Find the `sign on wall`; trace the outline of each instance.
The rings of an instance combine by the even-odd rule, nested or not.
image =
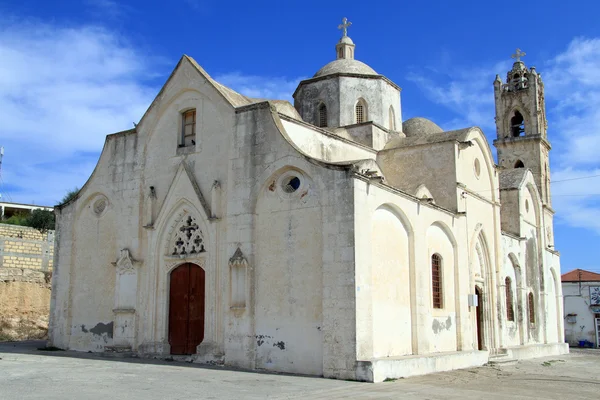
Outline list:
[[[590,293],[590,305],[593,306],[600,306],[600,286],[591,286],[589,287]]]

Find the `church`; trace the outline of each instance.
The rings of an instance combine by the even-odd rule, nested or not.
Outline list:
[[[356,46],[347,33],[350,23],[344,18],[334,59],[296,87],[293,106],[288,101],[249,98],[215,81],[194,59],[184,55],[135,128],[108,135],[95,170],[75,198],[56,208],[57,226],[48,345],[75,351],[117,353],[370,382],[518,359],[565,353],[559,256],[554,243],[547,128],[542,77],[533,67],[526,67],[519,49],[505,81],[497,75],[494,84],[497,163],[486,137],[477,126],[447,132],[425,118],[402,120],[401,87],[355,57]]]

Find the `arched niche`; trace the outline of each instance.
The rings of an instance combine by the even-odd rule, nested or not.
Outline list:
[[[411,309],[413,285],[414,279],[411,273],[411,259],[410,255],[411,241],[411,228],[404,215],[394,208],[385,205],[376,209],[373,213],[371,231],[371,285],[373,332],[373,357],[389,357],[413,354],[413,325]]]

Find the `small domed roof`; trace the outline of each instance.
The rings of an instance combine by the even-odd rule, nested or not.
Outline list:
[[[346,73],[368,75],[378,75],[373,69],[366,64],[357,60],[353,59],[337,59],[327,64],[323,67],[313,76],[314,78],[322,76],[329,75],[337,73]]]
[[[402,127],[402,132],[408,137],[414,137],[423,136],[434,133],[440,133],[444,131],[436,124],[430,120],[423,118],[419,117],[415,117],[407,120],[403,122]]]
[[[350,44],[354,44],[352,40],[349,36],[344,36],[342,37],[341,37],[338,43]]]

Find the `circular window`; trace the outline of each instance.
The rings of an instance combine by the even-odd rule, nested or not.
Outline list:
[[[107,205],[107,202],[105,198],[98,198],[93,204],[93,211],[97,216],[101,216],[106,209]]]
[[[277,178],[276,185],[278,194],[284,198],[290,199],[297,196],[301,193],[305,194],[307,187],[307,181],[303,173],[297,170],[292,169],[283,173]]]
[[[480,162],[478,158],[476,158],[474,162],[474,169],[476,177],[478,178],[480,177],[481,169]]]
[[[300,179],[296,176],[290,176],[283,180],[282,184],[284,192],[287,193],[292,193],[298,190],[300,186],[301,183]]]
[[[525,201],[525,209],[527,213],[529,210],[529,203],[527,199]]]

